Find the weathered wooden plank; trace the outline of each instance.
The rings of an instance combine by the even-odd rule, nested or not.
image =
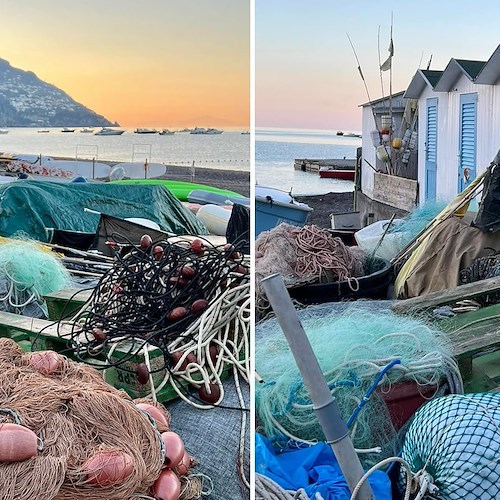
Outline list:
[[[58,320],[70,317],[75,313],[87,302],[91,295],[93,290],[77,289],[65,289],[57,292],[50,293],[44,296],[48,309],[49,319],[54,320]]]
[[[460,300],[471,299],[492,293],[500,291],[500,276],[463,285],[450,289],[430,293],[425,295],[396,302],[390,307],[393,311],[401,314],[434,308],[443,305],[451,304]]]
[[[375,172],[374,177],[373,200],[404,210],[410,211],[416,207],[418,191],[418,182],[413,180],[408,179],[401,177]]]
[[[454,355],[458,359],[469,357],[479,353],[500,348],[500,327],[493,328],[490,322],[490,329],[484,326],[476,325],[459,331],[447,333],[452,343]]]

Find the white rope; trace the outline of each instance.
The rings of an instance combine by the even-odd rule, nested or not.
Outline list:
[[[406,461],[399,457],[390,457],[383,460],[372,467],[365,473],[359,481],[352,493],[350,500],[355,500],[361,488],[361,487],[371,474],[372,474],[377,470],[383,467],[387,464],[393,462],[398,462],[404,467],[406,474],[406,486],[405,491],[404,500],[409,500],[411,493],[411,488],[413,475],[411,469],[409,465]]]
[[[125,347],[130,354],[136,342],[142,347],[137,352],[142,352],[149,374],[150,393],[145,397],[152,397],[156,402],[158,393],[169,383],[176,394],[186,402],[199,409],[212,409],[224,399],[224,389],[222,379],[224,373],[231,365],[248,384],[250,377],[250,334],[251,304],[249,275],[230,273],[228,279],[228,285],[210,304],[203,314],[192,323],[189,328],[175,339],[167,346],[170,354],[181,352],[179,360],[170,370],[166,370],[161,381],[155,383],[153,376],[154,366],[151,361],[148,344],[142,339],[116,338],[106,355],[108,363],[112,365],[112,355],[118,349]],[[199,389],[202,385],[210,393],[210,384],[215,384],[220,392],[220,397],[212,404],[194,401],[186,396],[186,385]],[[75,321],[82,320],[93,309],[90,302],[79,313]],[[184,369],[180,367],[194,354],[196,361],[188,363]],[[214,361],[210,347],[216,347],[218,352]],[[78,347],[84,347],[85,341],[81,338]],[[103,370],[103,375],[106,381],[107,370]]]

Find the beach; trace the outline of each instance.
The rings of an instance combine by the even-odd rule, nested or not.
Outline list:
[[[305,203],[315,210],[308,216],[307,224],[313,224],[325,228],[331,228],[330,214],[335,213],[341,213],[348,212],[353,210],[353,192],[331,192],[323,195],[303,196],[297,196],[296,200],[300,202]]]
[[[195,172],[193,182],[201,184],[205,184],[223,189],[231,190],[236,192],[245,196],[250,196],[250,172],[239,170],[228,170],[207,168],[195,167]],[[174,180],[179,179],[187,179],[190,175],[191,167],[177,166],[172,166],[168,165],[167,174],[161,178]]]
[[[158,178],[162,179],[186,181],[191,181],[200,184],[204,184],[220,188],[234,191],[245,196],[250,196],[250,172],[243,170],[215,169],[211,168],[197,167],[186,166],[178,165],[167,165],[166,174]],[[104,161],[101,163],[106,163],[112,166],[119,165],[118,161]],[[57,160],[72,160],[75,158],[65,157],[53,157]]]

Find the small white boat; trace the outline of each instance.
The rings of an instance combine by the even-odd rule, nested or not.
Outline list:
[[[9,130],[5,129],[0,129],[0,134],[8,134],[9,132]]]
[[[47,129],[41,129],[36,131],[38,132],[36,133],[47,133],[51,132]]]
[[[139,134],[155,134],[159,132],[155,129],[142,128],[138,128],[136,129],[135,129],[134,133]]]
[[[243,131],[245,132],[241,132],[241,135],[250,135],[250,131]]]
[[[89,128],[85,127],[80,130],[80,133],[94,133],[94,129],[93,128]]]
[[[162,129],[159,133],[159,135],[174,135],[175,133],[175,132],[168,129]]]
[[[75,131],[74,127],[73,129],[65,127],[60,131],[66,133],[71,133],[75,132]]]
[[[103,127],[103,128],[94,134],[94,135],[107,136],[116,135],[120,135],[124,133],[124,130],[118,129],[114,129]]]
[[[190,133],[193,134],[216,135],[224,133],[222,132],[224,131],[212,128],[201,128],[197,127],[191,131]]]

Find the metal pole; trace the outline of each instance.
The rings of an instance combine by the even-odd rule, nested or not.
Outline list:
[[[305,332],[298,318],[282,278],[279,274],[273,274],[263,279],[262,284],[268,299],[276,315],[296,362],[303,380],[307,388],[313,403],[313,407],[324,433],[327,442],[331,447],[350,490],[352,492],[364,474],[362,467],[351,440],[347,426],[342,417],[337,403],[331,394],[316,357]],[[357,497],[360,500],[370,500],[374,498],[369,482],[364,482]]]

